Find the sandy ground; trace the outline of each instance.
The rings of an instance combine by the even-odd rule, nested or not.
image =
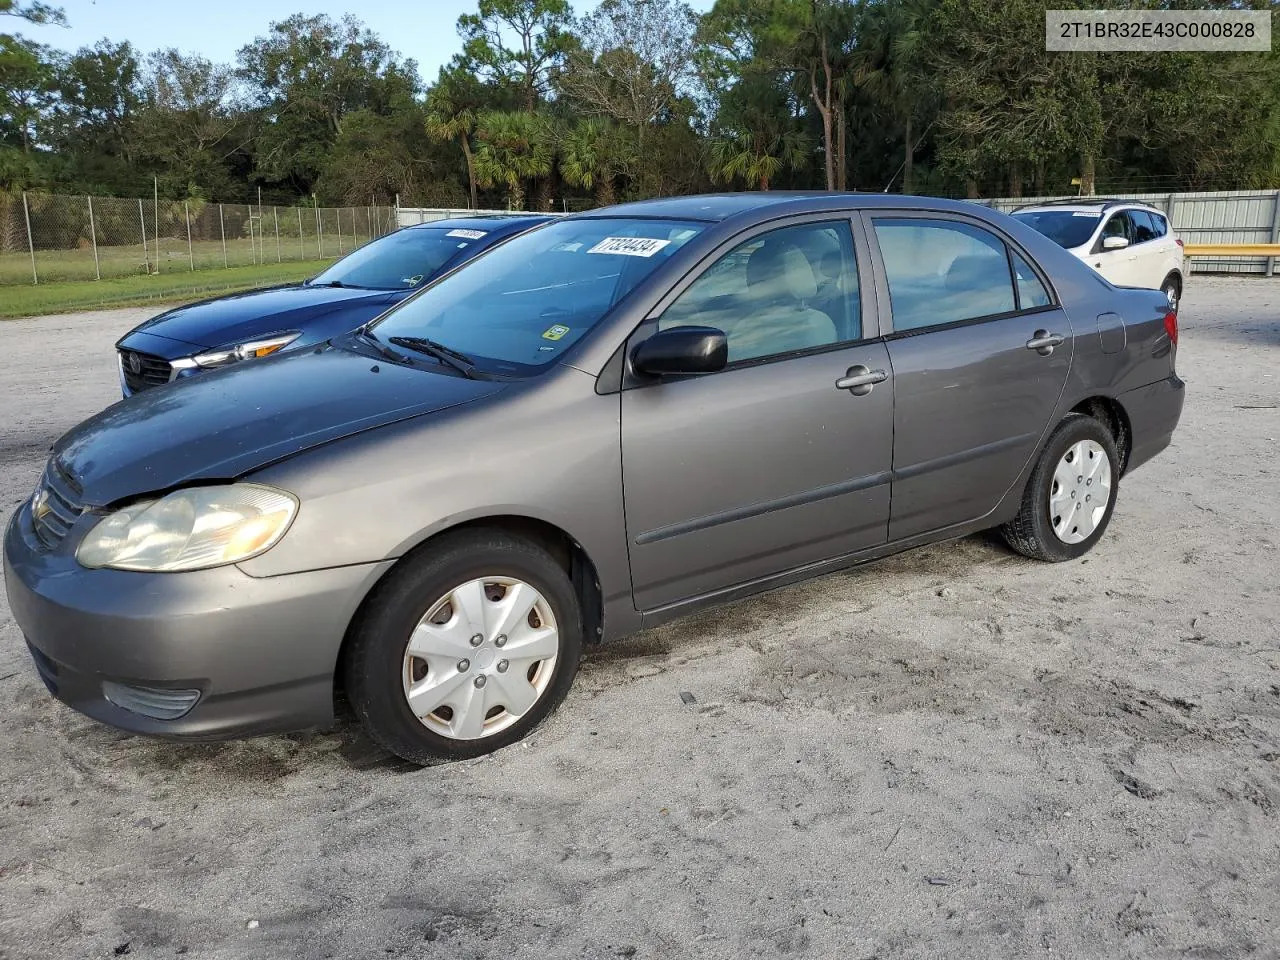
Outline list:
[[[1280,281],[1203,279],[1186,296],[1179,367],[1190,388],[1175,447],[1124,481],[1115,522],[1089,558],[1057,567],[1021,560],[987,536],[928,549],[683,621],[591,655],[564,707],[529,741],[483,760],[415,771],[379,754],[348,721],[333,731],[215,746],[174,745],[114,733],[51,701],[35,675],[7,609],[0,606],[0,956],[5,957],[773,957],[1280,957],[1280,559]],[[2,324],[0,494],[8,509],[28,493],[54,436],[116,396],[110,342],[146,312],[118,311]]]

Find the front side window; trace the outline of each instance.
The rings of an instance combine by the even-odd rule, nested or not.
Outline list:
[[[697,222],[619,218],[559,220],[498,245],[388,313],[368,330],[381,342],[393,337],[426,338],[466,355],[484,372],[515,376],[531,375],[557,361],[565,351],[591,330],[619,301],[705,227]]]
[[[488,231],[473,229],[410,227],[377,239],[361,247],[337,262],[309,282],[315,286],[335,286],[385,290],[411,290],[427,281],[485,236]]]
[[[1105,224],[1101,235],[1102,240],[1112,237],[1124,238],[1132,241],[1129,219],[1126,213],[1120,212],[1112,215]]]
[[[726,333],[729,362],[758,359],[858,339],[862,337],[858,277],[849,222],[843,220],[800,225],[767,232],[736,246],[707,269],[659,318],[659,329],[692,325],[716,327]]]
[[[888,280],[894,331],[904,331],[1013,312],[1017,306],[1004,242],[984,229],[955,221],[897,218],[872,220]]]

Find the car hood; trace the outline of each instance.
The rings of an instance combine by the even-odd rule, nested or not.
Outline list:
[[[307,322],[345,310],[361,313],[352,322],[353,327],[376,315],[409,292],[291,285],[230,295],[182,306],[163,313],[142,324],[120,341],[123,346],[134,334],[145,333],[200,347],[213,348],[285,329],[304,329]]]
[[[71,430],[54,445],[53,455],[83,490],[85,503],[99,507],[127,497],[165,490],[196,480],[228,480],[318,445],[398,421],[438,411],[496,393],[508,385],[503,382],[476,380],[390,363],[327,345],[310,350],[286,353],[145,391],[110,407]]]

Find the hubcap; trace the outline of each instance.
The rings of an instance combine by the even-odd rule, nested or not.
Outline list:
[[[1178,294],[1176,286],[1170,284],[1163,289],[1165,293],[1170,309],[1176,312],[1178,307]]]
[[[1112,478],[1110,462],[1102,446],[1090,439],[1073,444],[1064,454],[1055,470],[1049,496],[1049,515],[1055,535],[1064,543],[1077,544],[1089,538],[1105,517],[1110,501]]]
[[[428,729],[445,737],[463,740],[485,738],[509,727],[532,709],[550,685],[559,649],[558,628],[550,605],[536,588],[518,579],[486,576],[459,585],[434,602],[408,639],[403,666],[403,689],[409,707]]]

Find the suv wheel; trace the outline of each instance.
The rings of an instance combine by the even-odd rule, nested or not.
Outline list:
[[[1171,310],[1176,314],[1179,308],[1181,291],[1181,284],[1178,277],[1171,273],[1164,281],[1160,288],[1161,292],[1165,294]]]

